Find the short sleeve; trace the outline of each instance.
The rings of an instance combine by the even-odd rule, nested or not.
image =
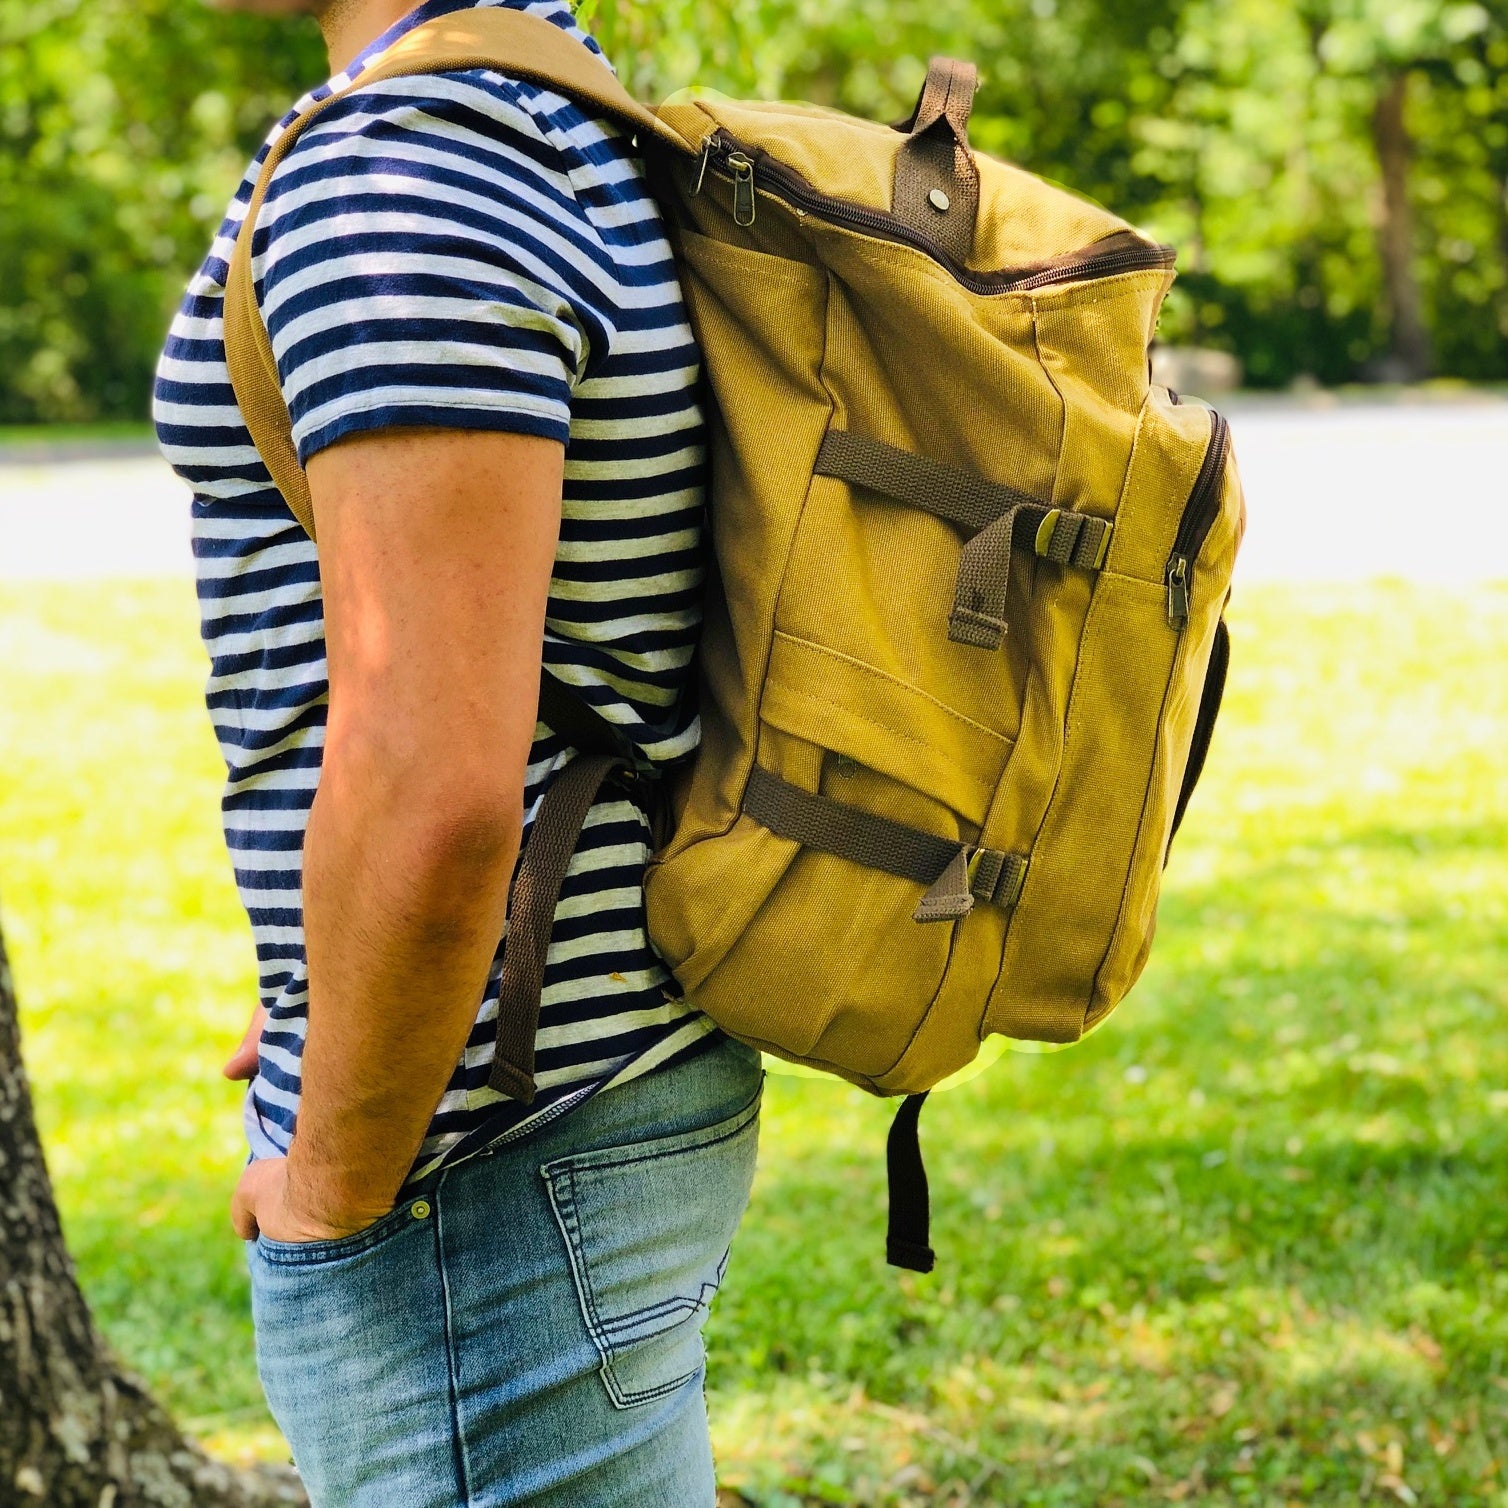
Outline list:
[[[252,264],[302,462],[350,434],[400,426],[494,429],[568,439],[572,390],[606,355],[612,341],[613,267],[572,189],[565,165],[510,81],[480,72],[389,81],[348,96],[310,126],[276,170],[256,231]]]

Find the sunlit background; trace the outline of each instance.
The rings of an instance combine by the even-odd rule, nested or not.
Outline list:
[[[886,120],[906,114],[932,52],[974,57],[983,70],[974,141],[1099,200],[1181,251],[1157,361],[1230,414],[1252,516],[1232,613],[1235,667],[1211,762],[1169,866],[1160,937],[1145,979],[1104,1030],[1071,1052],[1007,1058],[927,1109],[940,1270],[921,1278],[882,1265],[884,1105],[834,1083],[774,1080],[757,1193],[710,1328],[710,1396],[726,1502],[759,1505],[1508,1504],[1508,385],[1508,263],[1508,9],[1431,0],[974,0],[616,4],[589,0],[589,19],[635,90],[652,99],[694,79],[732,92],[804,97]],[[216,826],[220,767],[205,717],[183,493],[154,455],[143,421],[151,370],[171,306],[269,121],[324,72],[313,29],[209,12],[193,0],[0,0],[0,896],[44,1137],[82,1283],[106,1334],[191,1431],[230,1460],[282,1454],[255,1382],[241,1258],[223,1209],[241,1155],[235,1090],[215,1075],[254,997],[254,961]]]

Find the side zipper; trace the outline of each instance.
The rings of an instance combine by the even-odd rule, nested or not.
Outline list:
[[[772,195],[801,213],[919,250],[944,267],[961,285],[982,294],[1025,291],[1137,271],[1172,269],[1177,257],[1173,248],[1146,241],[1130,230],[1117,232],[1086,248],[1031,267],[988,274],[973,273],[956,260],[934,238],[891,215],[819,192],[799,173],[759,149],[748,148],[720,129],[704,140],[695,191],[700,192],[709,165],[734,185],[734,219],[743,228],[754,224],[757,214],[756,190]]]
[[[1170,627],[1180,632],[1187,627],[1190,614],[1191,570],[1219,512],[1225,472],[1230,448],[1229,425],[1222,415],[1211,409],[1211,436],[1199,472],[1184,508],[1173,547],[1166,564],[1167,617]]]
[[[1163,861],[1166,866],[1173,842],[1182,824],[1189,802],[1206,763],[1215,725],[1221,706],[1229,667],[1230,651],[1229,632],[1223,616],[1218,622],[1184,771],[1169,833]]]

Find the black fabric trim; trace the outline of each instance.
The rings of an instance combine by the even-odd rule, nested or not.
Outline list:
[[[890,1265],[925,1273],[933,1270],[936,1257],[929,1243],[930,1212],[928,1183],[918,1135],[919,1116],[929,1094],[924,1093],[906,1097],[895,1117],[887,1141],[887,1164],[889,1191],[889,1208],[887,1234],[887,1260]]]
[[[1204,768],[1221,704],[1229,668],[1230,646],[1229,633],[1223,616],[1217,626],[1187,762],[1168,840],[1168,852],[1181,825],[1190,799]]]

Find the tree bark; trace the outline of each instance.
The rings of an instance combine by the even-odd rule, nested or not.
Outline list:
[[[1382,216],[1379,243],[1391,319],[1389,374],[1405,381],[1418,381],[1428,376],[1432,367],[1431,337],[1423,318],[1422,297],[1415,266],[1415,225],[1407,188],[1412,147],[1405,116],[1408,70],[1401,70],[1389,76],[1372,115],[1372,136],[1382,178]]]
[[[307,1502],[294,1474],[285,1470],[240,1473],[212,1460],[183,1436],[141,1383],[120,1369],[94,1325],[73,1273],[39,1142],[21,1056],[14,989],[3,940],[0,934],[0,1503],[17,1508],[278,1508]]]

